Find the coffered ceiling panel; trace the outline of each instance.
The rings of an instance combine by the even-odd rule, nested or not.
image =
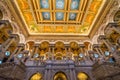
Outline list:
[[[26,25],[27,29],[30,35],[31,34],[50,34],[54,33],[59,34],[74,34],[83,35],[87,35],[89,34],[91,30],[89,30],[93,27],[92,24],[94,24],[95,21],[98,15],[99,13],[100,15],[101,7],[105,6],[104,5],[106,0],[14,0],[15,4],[20,12],[21,13],[20,17],[21,16],[23,20]]]

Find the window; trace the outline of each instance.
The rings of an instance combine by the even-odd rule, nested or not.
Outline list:
[[[78,72],[77,79],[78,80],[88,80],[88,75],[82,72],[80,72],[79,74]]]
[[[31,80],[44,80],[42,78],[42,74],[38,73],[34,74],[30,79]]]

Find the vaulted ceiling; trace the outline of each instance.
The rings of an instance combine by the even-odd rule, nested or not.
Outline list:
[[[107,5],[109,5],[112,0],[108,1],[110,0],[13,0],[13,1],[11,0],[11,3],[14,3],[15,11],[19,13],[20,14],[19,17],[21,17],[23,22],[25,25],[23,27],[29,35],[48,35],[46,36],[53,35],[70,35],[74,36],[74,35],[79,37],[82,36],[88,36],[92,33],[97,31],[92,29],[96,28],[100,25],[96,26],[99,21],[101,20],[100,17],[101,16],[102,16],[107,7]]]

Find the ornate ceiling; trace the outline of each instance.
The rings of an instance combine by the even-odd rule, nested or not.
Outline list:
[[[8,3],[9,8],[11,11],[11,13],[15,19],[14,19],[17,23],[21,31],[25,36],[27,40],[35,39],[36,40],[43,40],[41,39],[48,40],[54,40],[58,39],[63,40],[61,39],[68,40],[87,40],[91,39],[91,36],[94,36],[95,32],[97,31],[105,16],[108,12],[114,1],[115,0],[6,0],[7,5]]]
[[[92,25],[96,19],[97,15],[98,15],[100,10],[103,5],[105,0],[15,0],[15,3],[21,14],[23,20],[27,27],[28,32],[31,34],[42,34],[46,33],[53,34],[51,33],[62,34],[72,34],[77,33],[79,35],[88,35],[91,30],[92,26]]]

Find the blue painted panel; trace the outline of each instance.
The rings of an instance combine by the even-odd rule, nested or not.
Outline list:
[[[79,8],[79,6],[80,0],[72,0],[71,3],[70,9],[73,10],[78,10]]]
[[[56,20],[63,20],[64,16],[64,13],[62,12],[56,12]]]
[[[56,0],[56,9],[64,9],[65,4],[65,0]]]
[[[49,8],[49,0],[40,0],[41,9],[42,8],[47,8],[45,9]]]
[[[75,20],[77,15],[77,13],[70,13],[69,16],[69,20]]]
[[[42,12],[43,20],[50,20],[50,12]]]

